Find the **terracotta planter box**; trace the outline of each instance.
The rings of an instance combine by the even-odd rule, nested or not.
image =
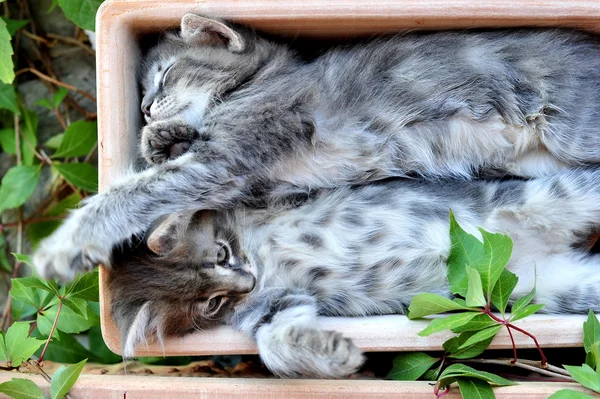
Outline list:
[[[228,379],[184,377],[114,376],[90,375],[82,375],[70,393],[71,398],[84,399],[162,399],[167,398],[190,399],[194,398],[213,399],[276,399],[280,398],[293,399],[363,399],[367,398],[390,399],[408,398],[415,399],[433,399],[433,387],[426,382],[405,382],[366,380],[346,380],[342,381],[328,380]],[[573,383],[525,383],[521,385],[493,389],[497,399],[545,399],[559,389],[571,389],[585,392],[589,394],[593,393]],[[39,375],[19,375],[13,372],[0,372],[0,383],[15,377],[32,379],[48,396],[49,384]],[[452,389],[445,399],[461,399],[458,389]],[[0,398],[8,397],[0,393]]]
[[[250,25],[261,30],[286,36],[329,37],[346,37],[411,29],[538,26],[569,26],[600,32],[600,2],[581,0],[444,0],[293,0],[287,1],[265,0],[147,0],[108,0],[102,6],[97,17],[97,53],[100,186],[102,190],[124,170],[135,152],[141,123],[140,103],[136,75],[140,60],[139,40],[145,35],[178,26],[180,18],[188,12],[220,16]],[[381,316],[365,318],[325,318],[321,320],[323,326],[341,331],[365,351],[393,351],[438,350],[448,335],[438,334],[423,339],[415,334],[427,324],[422,321],[412,322],[401,316]],[[164,349],[154,344],[138,348],[138,355],[187,355],[255,353],[256,349],[250,340],[228,328],[222,328],[166,341]],[[536,316],[517,323],[537,336],[543,348],[581,346],[583,316]],[[109,310],[110,294],[106,289],[106,270],[101,270],[101,291],[102,328],[105,341],[113,351],[120,352],[119,335],[111,319]],[[365,384],[379,398],[379,392],[392,385],[388,382],[354,382],[341,384],[330,382],[318,386],[328,389]],[[490,347],[498,349],[511,347],[506,333],[500,333]],[[517,335],[518,347],[532,347],[533,343],[525,337]],[[251,382],[235,382],[230,391],[243,387],[255,387]],[[255,391],[249,397],[263,397],[269,387]],[[297,392],[292,389],[303,382],[289,382],[289,392]],[[221,383],[207,381],[211,391]],[[282,383],[270,381],[268,386],[277,387]]]

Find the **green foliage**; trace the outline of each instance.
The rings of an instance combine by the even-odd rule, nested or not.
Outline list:
[[[87,358],[78,363],[68,366],[62,366],[53,374],[50,386],[51,398],[54,399],[59,399],[68,393],[77,380],[87,360]]]
[[[12,84],[2,83],[0,81],[0,109],[5,109],[10,111],[16,114],[21,114],[17,105],[17,98],[14,86]],[[13,138],[14,136],[14,130],[13,132]]]
[[[505,269],[501,274],[495,285],[491,295],[491,304],[497,309],[504,315],[510,296],[510,295],[516,286],[518,281],[518,277],[513,273]]]
[[[468,308],[459,304],[447,298],[442,297],[438,295],[427,293],[421,293],[414,297],[409,307],[408,317],[411,319],[419,318],[430,315],[456,310],[463,310]]]
[[[0,392],[1,392],[12,398],[19,399],[45,399],[44,395],[40,388],[33,382],[31,380],[19,378],[14,378],[1,384],[0,385]]]
[[[102,340],[99,327],[98,296],[98,274],[94,272],[80,275],[71,283],[65,285],[39,279],[32,270],[29,256],[25,254],[13,254],[14,258],[7,256],[9,252],[5,232],[21,234],[26,233],[33,247],[57,228],[67,211],[77,206],[83,195],[97,190],[98,170],[90,164],[96,144],[97,126],[93,118],[93,110],[85,111],[75,98],[69,98],[68,103],[63,104],[69,93],[60,82],[52,87],[53,94],[47,98],[38,98],[36,104],[49,110],[65,130],[57,132],[41,146],[38,137],[38,114],[26,107],[18,83],[13,83],[15,76],[14,65],[27,66],[21,79],[41,77],[45,74],[61,81],[48,64],[26,59],[27,52],[12,50],[16,41],[10,38],[21,29],[23,36],[30,36],[27,31],[35,25],[34,21],[13,19],[0,17],[0,149],[14,160],[0,181],[0,213],[27,205],[27,212],[11,212],[10,217],[1,217],[0,232],[0,271],[9,275],[34,275],[12,279],[8,309],[12,325],[4,327],[6,331],[0,331],[0,360],[6,361],[6,366],[16,368],[24,362],[35,362],[34,356],[67,363],[80,362],[75,365],[59,369],[52,379],[51,390],[53,398],[64,396],[76,380],[86,359],[112,363],[120,361],[120,357],[110,352]],[[59,4],[66,17],[85,29],[94,29],[95,14],[102,0],[53,0],[53,7]],[[0,391],[12,397],[22,398],[44,398],[43,394],[33,382],[23,379],[14,379],[0,385]],[[73,334],[89,333],[91,350],[83,346]],[[17,13],[12,12],[24,5],[14,3],[6,11],[16,15],[31,15],[22,9]],[[50,46],[43,44],[35,58],[52,60],[44,54]],[[40,183],[40,176],[51,176],[51,181]],[[43,194],[38,198],[32,199],[33,192]],[[18,222],[12,215],[19,215]]]
[[[583,392],[571,390],[569,389],[562,389],[551,395],[548,399],[596,399],[596,397],[594,396],[589,395]]]
[[[58,0],[58,4],[61,8],[67,18],[83,29],[95,31],[95,15],[103,0]]]
[[[456,380],[456,378],[468,378],[477,379],[498,386],[505,386],[516,385],[516,383],[498,376],[491,373],[480,371],[463,364],[452,364],[443,371],[438,380],[438,385],[442,388],[448,385]]]
[[[28,20],[17,20],[11,19],[4,17],[0,17],[5,21],[7,30],[11,36],[14,36],[17,31],[30,23],[29,22]]]
[[[5,352],[3,356],[7,361],[15,366],[18,366],[25,361],[28,360],[45,341],[29,337],[29,332],[32,324],[28,322],[15,322],[9,328],[6,333],[2,338],[4,341],[4,346]]]
[[[456,362],[478,356],[488,347],[496,335],[504,328],[510,330],[516,328],[510,323],[534,313],[541,308],[542,304],[530,304],[535,296],[535,286],[527,296],[517,299],[512,309],[513,313],[508,319],[503,317],[510,297],[518,281],[517,276],[506,269],[512,250],[512,241],[508,236],[479,229],[482,241],[467,232],[460,226],[451,211],[450,216],[450,227],[451,249],[448,261],[448,278],[450,289],[457,296],[452,299],[429,293],[423,293],[415,296],[409,307],[408,318],[413,319],[448,312],[456,312],[440,318],[433,318],[428,326],[417,335],[426,336],[446,330],[459,334],[442,343],[445,353],[435,371],[432,367],[441,360],[422,353],[401,354],[396,359],[388,378],[412,380],[422,377],[437,379],[436,391],[456,382],[464,398],[494,398],[490,385],[512,385],[513,383],[493,374],[480,371]],[[502,319],[492,313],[492,305],[502,313]]]
[[[84,156],[89,153],[97,142],[97,126],[96,122],[79,121],[71,123],[65,132],[57,151],[51,158],[58,158]]]
[[[490,399],[495,398],[493,391],[489,384],[484,381],[478,379],[472,378],[460,378],[456,378],[461,394],[463,398],[482,399]]]
[[[11,35],[8,30],[6,22],[2,19],[0,19],[0,81],[4,83],[9,84],[14,80],[15,74],[13,68],[13,59],[12,61],[13,49],[11,43]]]
[[[10,168],[0,183],[0,212],[3,212],[4,210],[18,207],[25,203],[33,193],[40,179],[40,168],[36,166],[25,166],[21,165]]]
[[[92,192],[96,192],[98,185],[98,170],[93,165],[82,163],[68,163],[64,164],[54,163],[53,166],[68,182],[81,189]]]
[[[401,354],[394,359],[392,370],[388,373],[387,378],[398,380],[407,380],[412,381],[416,380],[420,377],[432,366],[440,360],[439,358],[434,358],[426,354],[417,352],[418,353],[407,353]]]
[[[586,362],[581,367],[565,365],[565,368],[576,381],[585,387],[597,393],[600,393],[600,324],[595,314],[590,309],[587,320],[583,323],[584,347],[586,354]],[[592,396],[576,391],[566,389],[558,391],[548,399],[568,399],[591,398]]]

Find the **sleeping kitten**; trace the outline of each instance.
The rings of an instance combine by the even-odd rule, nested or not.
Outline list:
[[[41,245],[33,260],[41,275],[71,278],[76,272],[109,261],[110,249],[114,244],[146,230],[151,221],[162,214],[200,209],[220,209],[234,206],[268,186],[284,183],[311,188],[335,187],[397,176],[423,176],[429,178],[467,178],[481,171],[533,176],[558,170],[564,166],[600,162],[600,43],[590,35],[568,30],[507,30],[480,32],[449,32],[405,34],[361,44],[335,47],[309,62],[299,58],[288,46],[270,41],[243,27],[189,14],[182,19],[180,34],[169,34],[144,60],[142,108],[149,121],[142,134],[142,150],[149,162],[162,164],[133,176],[90,200]],[[187,150],[186,154],[170,162],[164,161]]]
[[[112,313],[121,331],[124,356],[133,357],[135,345],[152,336],[182,335],[226,323],[254,338],[263,361],[270,370],[281,376],[342,377],[354,372],[362,362],[361,352],[350,341],[337,333],[316,328],[315,316],[357,316],[404,313],[413,296],[423,291],[450,296],[446,275],[446,263],[450,250],[448,213],[452,209],[463,228],[480,237],[477,227],[508,234],[514,239],[514,249],[508,268],[520,277],[513,295],[519,297],[528,293],[534,285],[534,268],[537,267],[537,302],[547,304],[542,310],[549,313],[585,313],[590,308],[600,311],[600,256],[573,249],[574,245],[600,223],[600,170],[570,172],[528,181],[483,181],[434,183],[396,180],[337,189],[325,189],[272,202],[262,209],[242,208],[226,211],[203,211],[174,214],[160,218],[149,230],[145,242],[130,244],[114,251],[108,289],[111,293]]]

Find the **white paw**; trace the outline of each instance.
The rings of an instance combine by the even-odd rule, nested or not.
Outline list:
[[[33,257],[33,263],[39,274],[45,278],[59,278],[63,280],[72,280],[78,272],[83,272],[91,270],[97,265],[103,263],[108,263],[110,256],[111,245],[102,245],[102,240],[85,232],[90,229],[82,228],[84,224],[78,216],[85,212],[85,207],[74,212],[50,237],[41,242]]]
[[[274,374],[285,377],[338,378],[344,378],[357,371],[364,361],[364,357],[361,351],[351,341],[338,332],[293,326],[286,329],[281,336],[263,340],[267,337],[258,337],[261,356],[265,364]]]

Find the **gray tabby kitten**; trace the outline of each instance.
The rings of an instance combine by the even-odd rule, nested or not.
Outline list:
[[[287,46],[264,38],[247,28],[190,14],[182,19],[180,34],[167,34],[144,62],[142,84],[144,92],[142,107],[149,123],[142,132],[142,150],[148,162],[161,164],[131,177],[87,201],[39,249],[33,259],[42,276],[72,277],[76,271],[109,261],[111,246],[146,230],[152,220],[162,214],[199,209],[229,208],[275,185],[285,183],[312,188],[341,186],[396,176],[453,177],[467,178],[483,170],[533,177],[568,166],[600,162],[600,43],[590,35],[568,30],[506,30],[482,32],[449,32],[405,34],[360,44],[335,47],[310,61],[304,60]],[[186,155],[168,161],[187,150]]]
[[[528,181],[482,181],[433,183],[404,180],[392,180],[360,186],[320,190],[269,203],[265,208],[241,208],[225,211],[186,212],[162,217],[148,231],[145,242],[131,244],[114,251],[109,285],[113,315],[121,331],[124,356],[133,357],[135,346],[153,336],[161,342],[164,336],[180,335],[222,324],[230,325],[255,339],[262,359],[270,370],[281,376],[342,377],[354,372],[362,362],[361,352],[347,339],[338,333],[316,328],[315,316],[357,316],[404,313],[413,296],[426,291],[450,296],[446,275],[450,246],[448,213],[452,209],[463,228],[480,237],[477,227],[508,234],[514,239],[514,250],[508,268],[520,277],[513,295],[522,297],[533,288],[537,266],[537,302],[547,304],[543,310],[549,313],[585,313],[590,308],[600,311],[600,256],[573,249],[592,229],[600,225],[600,170],[570,172]]]

